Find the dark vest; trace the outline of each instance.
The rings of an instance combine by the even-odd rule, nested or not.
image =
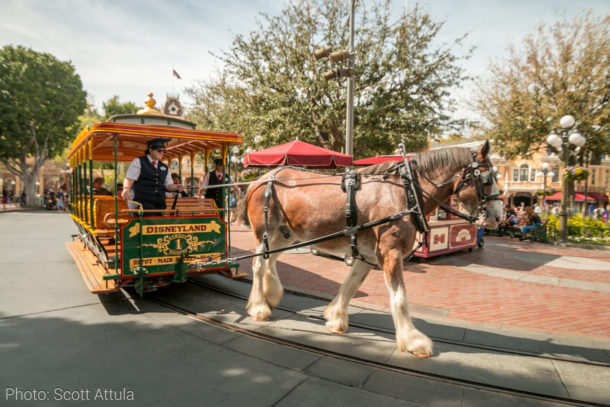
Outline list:
[[[160,203],[165,202],[165,180],[169,170],[166,164],[157,161],[157,168],[155,168],[147,157],[148,156],[139,157],[141,167],[140,176],[135,182],[133,187],[134,193],[134,200],[138,202],[151,202]]]
[[[205,198],[209,198],[214,199],[217,203],[221,201],[222,188],[207,188],[205,194]],[[216,174],[216,171],[212,171],[209,175],[209,180],[208,185],[211,186],[216,185],[223,184],[222,179],[219,180]]]

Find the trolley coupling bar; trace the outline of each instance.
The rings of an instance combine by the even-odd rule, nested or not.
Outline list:
[[[399,219],[414,212],[413,210],[408,209],[383,218],[350,228],[345,229],[334,233],[289,246],[270,250],[267,249],[261,252],[253,253],[241,256],[205,262],[199,262],[189,263],[189,266],[199,269],[213,265],[223,263],[230,263],[246,259],[262,256],[267,259],[270,253],[271,254],[312,245],[345,236],[349,236],[360,231],[374,227],[382,224],[391,222]]]

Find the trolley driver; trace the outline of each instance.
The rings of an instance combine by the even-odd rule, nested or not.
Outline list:
[[[165,144],[170,140],[166,138],[156,138],[147,142],[148,147],[145,153],[146,155],[134,159],[131,163],[126,173],[123,184],[122,198],[128,202],[131,198],[131,194],[133,189],[133,200],[142,204],[143,209],[155,209],[164,210],[166,206],[165,192],[183,191],[183,187],[179,184],[174,184],[168,167],[165,163],[161,162],[165,149]],[[161,215],[161,213],[147,213],[147,215]]]

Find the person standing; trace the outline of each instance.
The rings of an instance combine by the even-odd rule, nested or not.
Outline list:
[[[223,180],[223,163],[222,159],[214,159],[215,166],[215,170],[206,174],[202,183],[201,188],[203,191],[205,199],[206,198],[214,199],[217,207],[221,209],[225,207],[222,201],[222,189],[218,187],[214,188],[208,188],[216,185],[220,185],[230,182],[230,178],[227,175]],[[236,187],[233,188],[237,189]]]
[[[3,185],[2,190],[2,202],[3,210],[7,209],[6,208],[6,205],[8,201],[8,198],[9,194],[7,189],[6,186]]]
[[[155,209],[162,210],[166,209],[166,191],[183,191],[182,185],[174,184],[167,165],[161,161],[165,152],[165,144],[170,140],[166,138],[156,138],[147,142],[148,147],[143,156],[134,159],[131,163],[126,173],[123,183],[123,189],[121,193],[122,198],[126,201],[130,201],[133,189],[133,201],[140,203],[145,210]],[[153,213],[146,213],[146,215],[157,216],[161,216],[163,212],[157,212]],[[132,210],[137,208],[130,204]]]

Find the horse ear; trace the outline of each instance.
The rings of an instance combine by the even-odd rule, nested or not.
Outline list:
[[[477,162],[481,162],[485,161],[490,150],[489,142],[487,139],[481,146],[478,152],[477,153]]]

